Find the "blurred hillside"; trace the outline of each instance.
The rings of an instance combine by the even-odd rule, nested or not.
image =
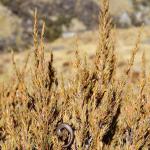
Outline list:
[[[73,35],[73,33],[90,30],[96,29],[98,24],[99,4],[99,0],[40,0],[0,0],[0,51],[8,50],[10,47],[16,50],[20,50],[20,51],[31,44],[32,44],[32,39],[33,17],[34,11],[37,7],[39,19],[39,29],[42,25],[42,20],[46,20],[46,30],[45,37],[48,42],[52,41],[56,39],[62,35],[66,36]],[[148,25],[150,24],[150,0],[110,0],[111,13],[113,17],[114,22],[118,28],[126,28],[134,26],[139,26],[143,24]]]

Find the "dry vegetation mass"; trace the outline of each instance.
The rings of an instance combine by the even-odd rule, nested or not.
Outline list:
[[[18,69],[17,63],[15,61],[13,54],[12,57],[13,66],[16,74],[8,85],[5,84],[1,85],[0,100],[0,149],[5,150],[60,150],[64,144],[68,143],[69,137],[68,132],[64,129],[61,137],[58,137],[56,130],[58,125],[62,123],[66,123],[70,125],[74,132],[74,142],[66,149],[81,150],[137,150],[146,150],[150,149],[150,87],[150,78],[146,71],[145,53],[143,52],[141,59],[141,73],[133,75],[133,67],[135,56],[139,48],[142,29],[139,32],[135,46],[132,50],[131,58],[126,66],[126,72],[122,71],[120,76],[117,75],[118,63],[115,53],[115,35],[112,26],[109,11],[109,5],[108,0],[103,0],[103,5],[100,17],[99,37],[97,51],[89,65],[88,58],[81,59],[77,46],[75,54],[76,56],[71,70],[73,75],[66,79],[63,75],[63,73],[59,79],[53,66],[53,54],[49,53],[49,59],[47,62],[45,58],[43,39],[45,26],[44,23],[40,38],[39,36],[37,26],[37,14],[35,11],[34,36],[34,62],[32,66],[28,71],[26,70],[30,56],[28,56],[22,69]],[[68,65],[67,63],[63,65]]]

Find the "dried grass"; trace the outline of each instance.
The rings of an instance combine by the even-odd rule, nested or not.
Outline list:
[[[16,72],[16,79],[10,85],[2,85],[0,89],[0,149],[5,150],[50,150],[48,149],[57,150],[62,149],[63,142],[57,137],[56,132],[57,125],[61,123],[67,123],[74,129],[75,138],[71,148],[75,150],[105,150],[109,149],[113,150],[146,150],[150,149],[150,101],[149,103],[150,93],[149,89],[150,82],[149,77],[146,73],[145,53],[143,53],[141,67],[142,71],[140,77],[140,81],[133,83],[130,76],[134,62],[135,56],[139,48],[140,34],[139,34],[125,73],[120,77],[116,76],[117,63],[115,53],[115,39],[109,11],[109,5],[108,0],[103,0],[103,5],[100,17],[101,23],[99,29],[99,41],[97,51],[93,61],[92,67],[89,66],[86,56],[84,60],[81,59],[77,48],[75,55],[76,55],[76,59],[74,63],[74,69],[73,76],[65,82],[63,74],[59,80],[55,70],[53,67],[53,54],[50,53],[49,61],[46,62],[44,58],[44,47],[43,40],[45,24],[44,23],[40,38],[38,32],[37,11],[35,12],[34,35],[34,62],[31,71],[32,82],[29,89],[25,80],[26,72],[29,56],[27,57],[26,62],[22,69],[18,69],[13,55],[12,60],[15,72]],[[66,133],[62,139],[65,143],[69,140]]]

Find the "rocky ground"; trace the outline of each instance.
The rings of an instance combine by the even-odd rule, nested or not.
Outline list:
[[[21,51],[23,50],[32,43],[33,16],[35,8],[39,9],[38,10],[39,22],[39,29],[42,25],[42,20],[46,20],[46,28],[45,39],[49,42],[54,40],[61,36],[61,35],[68,36],[74,35],[74,33],[88,30],[92,30],[96,28],[98,24],[98,13],[100,9],[99,4],[99,0],[64,0],[66,1],[58,0],[25,0],[27,1],[21,0],[0,0],[0,51],[7,51],[11,49],[11,48],[15,50]],[[114,0],[110,1],[111,12],[113,20],[117,27],[122,28],[126,28],[134,26],[139,26],[143,24],[150,25],[150,0],[120,0],[122,1]]]

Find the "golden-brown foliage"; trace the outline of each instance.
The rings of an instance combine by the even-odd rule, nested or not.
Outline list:
[[[29,57],[27,57],[26,62],[22,69],[23,70],[18,69],[13,55],[13,64],[16,75],[16,80],[12,81],[12,84],[7,86],[1,86],[0,93],[0,149],[5,150],[38,150],[57,150],[62,149],[63,141],[57,138],[56,131],[57,125],[61,123],[68,123],[74,129],[75,138],[71,148],[75,150],[100,150],[104,149],[124,150],[128,149],[135,150],[150,149],[150,106],[149,97],[150,99],[149,77],[146,73],[145,66],[145,53],[143,53],[141,66],[142,70],[140,77],[140,81],[132,82],[130,74],[131,74],[135,56],[139,48],[140,35],[139,33],[134,49],[133,47],[131,58],[124,74],[120,77],[116,76],[116,64],[114,36],[112,25],[109,12],[109,5],[108,0],[103,0],[103,5],[100,17],[101,23],[99,29],[99,41],[97,50],[93,64],[89,66],[86,59],[82,61],[77,49],[76,51],[76,59],[73,66],[75,70],[73,76],[65,82],[63,75],[58,81],[56,72],[53,66],[53,56],[51,52],[49,62],[44,61],[44,49],[43,40],[45,24],[44,23],[40,38],[39,35],[37,25],[37,12],[35,12],[34,35],[34,60],[35,62],[31,68],[31,77],[32,82],[28,88],[25,78],[27,64]],[[64,134],[63,139],[66,143],[69,137]]]

